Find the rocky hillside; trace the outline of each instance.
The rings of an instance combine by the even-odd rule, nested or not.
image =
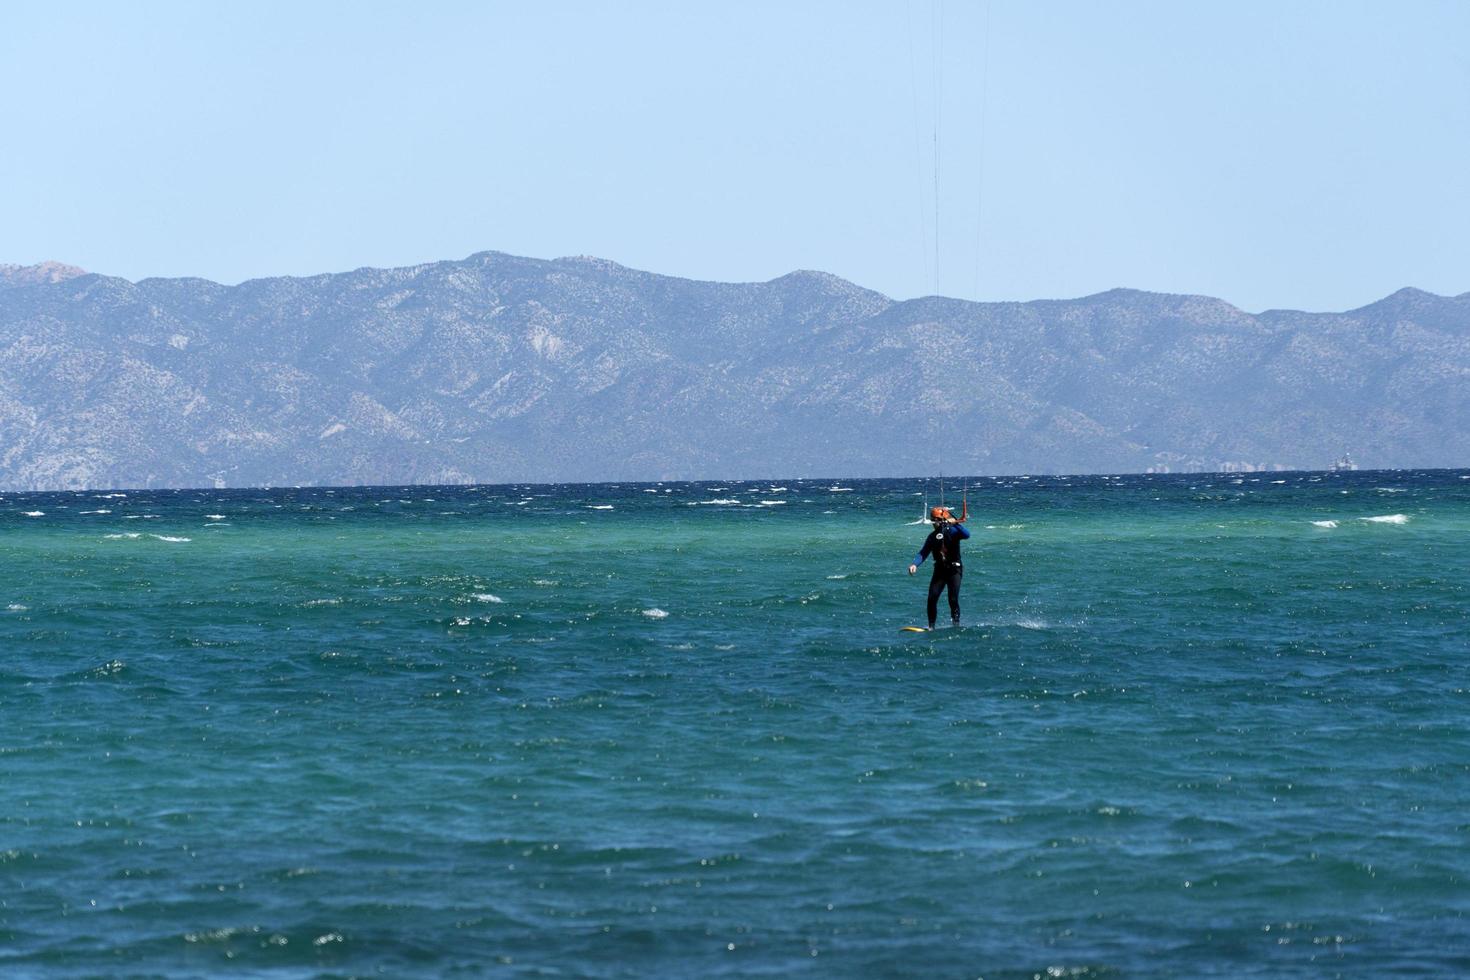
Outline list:
[[[1321,468],[1346,449],[1370,467],[1470,464],[1470,293],[1449,299],[1409,289],[1348,313],[1243,312],[1217,299],[1117,290],[1076,300],[984,304],[937,298],[897,302],[829,275],[800,271],[766,283],[723,284],[662,277],[587,257],[545,261],[481,252],[462,261],[225,285],[197,279],[152,279],[134,283],[60,266],[0,267],[0,487],[13,489],[162,486],[600,480],[718,477],[1129,471],[1251,464]]]

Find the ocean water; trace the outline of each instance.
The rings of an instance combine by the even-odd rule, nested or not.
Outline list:
[[[1470,975],[1470,472],[1437,471],[971,480],[963,627],[919,634],[927,574],[904,574],[922,539],[922,481],[780,481],[642,485],[0,494],[0,976],[482,976],[1365,977]]]

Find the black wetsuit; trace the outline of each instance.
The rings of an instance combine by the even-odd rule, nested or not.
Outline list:
[[[927,556],[933,555],[934,561],[926,608],[930,628],[935,627],[939,595],[947,589],[952,622],[958,626],[960,619],[959,593],[963,572],[960,542],[971,536],[962,524],[938,524],[926,539],[913,564],[921,565]]]

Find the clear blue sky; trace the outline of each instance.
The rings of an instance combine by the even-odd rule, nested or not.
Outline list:
[[[197,275],[223,281],[462,257],[485,248],[542,257],[589,254],[660,272],[707,279],[764,280],[798,268],[824,269],[900,298],[936,292],[985,300],[1075,296],[1118,286],[1217,295],[1246,308],[1349,309],[1409,284],[1447,294],[1470,290],[1470,2],[1249,2],[958,0],[624,3],[10,3],[0,9],[0,263],[58,259],[123,277]],[[935,111],[939,115],[937,276],[934,240]]]

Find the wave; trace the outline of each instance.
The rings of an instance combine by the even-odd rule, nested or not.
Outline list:
[[[613,510],[615,505],[607,504],[603,504],[601,505],[589,505],[584,509],[601,510]]]
[[[477,601],[497,604],[504,603],[503,599],[495,595],[488,593],[477,593],[472,596]]]
[[[847,573],[839,574],[829,575],[825,577],[829,580],[842,580],[847,578]]]
[[[192,541],[188,537],[153,534],[150,536],[158,540],[171,543],[186,543]]]
[[[715,498],[715,499],[693,502],[697,504],[710,505],[735,505],[741,503],[738,499],[730,498]]]
[[[29,512],[24,512],[23,516],[34,518],[39,517],[45,516],[45,513],[41,511],[27,511]]]
[[[1338,521],[1334,520],[1319,520],[1310,522],[1315,526],[1327,529],[1338,528]]]
[[[1366,522],[1392,524],[1400,525],[1408,523],[1410,519],[1408,515],[1402,514],[1391,514],[1359,518],[1359,519]]]
[[[766,500],[759,500],[759,504],[767,506],[783,505],[788,502],[784,500],[774,500],[776,499]]]
[[[129,532],[127,533],[115,533],[104,535],[104,538],[109,539],[134,539],[141,538],[141,533],[133,532]]]
[[[79,514],[86,515],[104,515],[113,513],[110,509],[95,509],[97,510],[80,511]]]
[[[221,521],[226,519],[226,515],[218,514],[206,514],[205,516],[207,520],[216,521]]]
[[[656,607],[642,610],[642,615],[649,618],[656,619],[663,619],[669,616],[669,612]]]

